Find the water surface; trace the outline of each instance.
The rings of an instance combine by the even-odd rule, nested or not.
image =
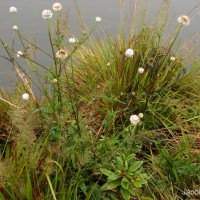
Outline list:
[[[1,22],[0,27],[0,36],[4,42],[10,45],[12,41],[13,33],[12,28],[15,23],[19,28],[21,33],[30,38],[34,37],[39,45],[43,48],[49,50],[49,44],[47,34],[47,23],[42,19],[41,14],[44,9],[52,9],[52,4],[56,1],[50,0],[9,0],[1,2],[0,12],[0,16]],[[103,18],[101,23],[105,31],[112,34],[116,35],[119,26],[120,16],[120,0],[77,0],[79,6],[82,12],[85,22],[90,28],[95,22],[94,20],[97,15]],[[181,15],[186,14],[199,3],[199,0],[174,0],[171,5],[169,11],[169,18],[172,19],[172,26],[175,26],[177,17]],[[6,89],[12,87],[12,82],[15,82],[16,78],[14,71],[12,69],[12,65],[7,61],[1,58],[0,59],[0,86],[2,86]],[[77,20],[77,14],[73,0],[61,0],[59,1],[63,6],[63,10],[67,13],[70,24],[71,29],[74,33],[78,35],[80,31],[80,24]],[[181,36],[183,39],[186,35],[188,36],[200,31],[200,17],[196,15],[200,10],[196,8],[190,15],[191,19],[195,16],[197,16],[192,20],[191,25],[185,29]],[[164,0],[142,0],[148,9],[149,13],[152,17],[163,1]],[[130,0],[123,0],[123,12],[126,19],[130,10]],[[16,6],[18,10],[15,21],[13,21],[12,15],[9,11],[9,7]],[[5,52],[1,46],[0,49],[0,55],[5,55]],[[16,49],[21,48],[18,40],[15,45]],[[131,2],[135,2],[134,0]]]

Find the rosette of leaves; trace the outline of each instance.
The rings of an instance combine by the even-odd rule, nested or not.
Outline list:
[[[103,174],[107,176],[107,182],[103,185],[101,189],[103,190],[107,190],[120,191],[121,195],[122,195],[123,199],[128,200],[132,197],[137,196],[137,195],[140,191],[140,189],[143,185],[147,183],[147,175],[141,172],[143,172],[142,164],[143,166],[143,161],[135,161],[135,154],[132,154],[126,157],[123,153],[121,156],[116,157],[116,158],[113,162],[113,167],[112,171],[108,169],[102,168],[100,170]]]

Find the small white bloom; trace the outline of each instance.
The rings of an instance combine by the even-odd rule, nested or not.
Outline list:
[[[145,69],[144,71],[144,68],[140,67],[139,69],[138,67],[138,71],[140,74],[144,73]]]
[[[178,23],[179,23],[185,26],[188,26],[190,23],[190,18],[189,17],[185,15],[182,15],[177,19]]]
[[[108,63],[107,62],[107,66],[110,66],[112,64]]]
[[[61,49],[56,53],[56,57],[62,60],[66,59],[68,56],[68,54],[66,50],[62,49]]]
[[[13,30],[18,30],[18,26],[14,25],[13,28]]]
[[[136,125],[140,122],[140,119],[138,115],[132,115],[131,114],[130,119],[131,124]]]
[[[9,12],[13,13],[17,13],[17,8],[15,7],[10,7]]]
[[[28,93],[24,93],[22,96],[22,99],[25,100],[29,100],[29,94]]]
[[[131,57],[135,54],[133,49],[130,48],[125,51],[125,56],[127,57]]]
[[[55,84],[59,81],[57,79],[53,79],[53,83]]]
[[[53,4],[53,10],[56,11],[60,11],[62,9],[62,5],[59,3],[57,2]]]
[[[140,113],[138,114],[139,118],[143,118],[144,116],[144,114],[142,113]]]
[[[52,18],[52,14],[53,15],[51,11],[52,10],[45,9],[44,11],[43,9],[42,15],[43,19],[48,19]]]
[[[102,20],[101,17],[96,17],[96,22],[100,22]]]
[[[23,54],[23,52],[22,51],[18,51],[17,54],[17,58],[20,58]]]
[[[76,39],[74,38],[69,38],[69,40],[68,40],[70,44],[72,44],[76,43]]]
[[[176,58],[172,56],[171,58],[170,56],[170,61],[173,61],[171,62],[175,61]]]
[[[8,44],[4,44],[4,47],[7,48],[8,46]]]

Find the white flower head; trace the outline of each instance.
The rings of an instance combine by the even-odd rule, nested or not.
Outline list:
[[[62,60],[66,59],[68,56],[68,54],[66,50],[62,49],[61,49],[56,53],[56,57]]]
[[[60,11],[62,9],[62,5],[59,3],[57,2],[53,4],[53,10],[56,11]]]
[[[127,57],[131,57],[135,54],[133,49],[130,48],[125,51],[125,56]]]
[[[189,17],[185,15],[182,15],[177,19],[178,23],[182,24],[184,26],[188,26],[190,23],[190,18]]]
[[[108,62],[107,65],[108,66],[112,65]]]
[[[140,117],[137,115],[132,115],[131,114],[130,119],[131,124],[136,125],[140,122]]]
[[[142,74],[142,72],[143,74],[145,70],[143,69],[145,68],[140,67],[139,69],[138,67],[138,73]]]
[[[53,83],[55,84],[59,81],[57,79],[53,79]]]
[[[13,28],[13,30],[18,30],[18,26],[14,25]]]
[[[17,13],[17,8],[15,7],[10,7],[9,12],[13,13]]]
[[[28,93],[24,93],[22,96],[22,99],[27,101],[28,99],[29,101],[29,94]]]
[[[101,17],[96,17],[95,21],[96,19],[96,22],[100,22],[102,20]]]
[[[143,118],[144,116],[144,114],[142,113],[140,113],[138,114],[139,118]]]
[[[22,51],[18,51],[17,54],[17,58],[20,58],[23,54],[23,52]]]
[[[69,38],[69,40],[68,40],[70,44],[72,44],[76,43],[77,40],[74,38]]]
[[[173,62],[177,59],[176,58],[172,56],[171,58],[170,56],[170,61]]]
[[[52,10],[45,9],[44,11],[43,9],[42,15],[43,19],[48,19],[52,18],[52,14],[53,15],[51,11]]]

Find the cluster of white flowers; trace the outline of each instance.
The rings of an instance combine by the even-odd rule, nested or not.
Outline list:
[[[17,8],[15,7],[10,7],[9,12],[13,13],[17,13]]]
[[[50,11],[52,10],[46,9],[44,11],[43,9],[42,15],[43,19],[48,19],[52,18],[53,13]]]
[[[143,74],[145,70],[143,69],[145,68],[140,67],[139,69],[138,67],[138,73],[142,74],[142,72]]]
[[[178,23],[182,24],[184,26],[188,26],[190,23],[190,18],[189,17],[185,15],[180,15],[182,16],[178,17],[177,22],[178,20]]]
[[[52,8],[53,8],[54,11],[60,11],[62,9],[62,5],[60,3],[56,2],[57,3],[54,3]]]
[[[125,56],[127,57],[131,57],[135,54],[133,49],[130,48],[125,51]]]
[[[24,93],[22,96],[22,99],[27,101],[28,99],[29,101],[29,94],[28,93]]]
[[[74,38],[69,38],[69,40],[68,40],[70,44],[72,44],[76,43],[77,40]]]
[[[17,54],[17,58],[21,58],[19,57],[23,56],[23,52],[22,51],[18,51]]]
[[[140,122],[140,118],[141,120],[144,116],[144,114],[142,113],[137,114],[139,115],[132,115],[130,116],[130,120],[131,124],[136,125]]]
[[[140,122],[140,117],[137,115],[132,115],[131,114],[130,119],[131,124],[136,125]]]
[[[96,22],[100,22],[102,20],[101,17],[96,17],[95,21],[96,19]]]
[[[56,57],[59,59],[63,60],[67,58],[68,56],[68,54],[66,50],[62,49],[61,49],[56,53]]]

